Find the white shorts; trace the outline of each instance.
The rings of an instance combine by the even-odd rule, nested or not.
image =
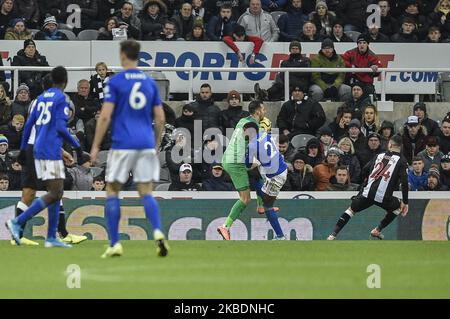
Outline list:
[[[62,160],[45,160],[35,159],[35,167],[37,178],[43,180],[65,179],[65,169],[64,164]]]
[[[273,197],[277,197],[278,196],[281,189],[285,183],[287,179],[287,174],[288,170],[286,169],[285,171],[278,175],[271,178],[266,178],[264,183],[262,187],[262,192],[268,195]]]
[[[123,185],[129,178],[129,172],[132,171],[133,175],[133,181],[137,183],[146,183],[159,180],[160,170],[160,164],[155,149],[144,149],[142,150],[111,150],[108,155],[106,173],[106,181],[109,183],[117,182]]]

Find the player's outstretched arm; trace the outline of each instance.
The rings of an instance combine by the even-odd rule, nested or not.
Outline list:
[[[104,102],[100,115],[98,119],[94,138],[90,154],[91,154],[91,159],[94,163],[97,159],[101,143],[111,122],[111,118],[114,108],[114,104],[110,102]]]
[[[158,151],[160,147],[161,139],[162,132],[165,124],[165,116],[162,105],[158,105],[153,108],[153,116],[155,124],[155,139],[156,145],[155,149]]]

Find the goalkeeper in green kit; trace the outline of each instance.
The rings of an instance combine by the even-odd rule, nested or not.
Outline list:
[[[231,138],[230,142],[225,151],[223,156],[222,163],[224,170],[230,175],[233,185],[239,193],[239,199],[233,206],[223,226],[219,226],[217,230],[224,240],[230,240],[230,228],[234,222],[245,209],[251,200],[250,193],[250,184],[246,166],[245,163],[245,153],[248,142],[245,140],[243,128],[246,123],[253,122],[259,125],[261,121],[265,120],[265,107],[262,101],[255,100],[249,103],[248,109],[250,113],[250,116],[241,119],[236,126]]]

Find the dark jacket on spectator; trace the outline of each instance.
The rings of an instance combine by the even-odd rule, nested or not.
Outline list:
[[[428,24],[427,18],[419,13],[419,14],[415,15],[404,12],[402,16],[398,19],[399,23],[400,24],[401,24],[403,20],[407,17],[414,19],[416,27],[415,31],[414,31],[417,35],[419,40],[424,40],[428,32],[429,25]]]
[[[446,137],[442,132],[439,128],[439,130],[437,135],[439,138],[439,143],[440,149],[444,154],[448,154],[450,151],[450,136]]]
[[[450,190],[450,170],[443,170],[441,166],[440,171],[440,177],[442,184],[446,186],[448,190],[449,188]]]
[[[357,153],[357,157],[358,157],[360,163],[360,167],[363,168],[371,161],[374,156],[380,154],[383,150],[380,143],[379,149],[378,147],[376,150],[372,150],[367,146],[366,145],[365,149],[360,152]]]
[[[100,103],[98,100],[88,96],[86,98],[78,94],[75,94],[72,99],[73,104],[74,102],[75,108],[75,116],[80,119],[82,119],[85,124],[88,120],[92,119],[97,111],[100,110]]]
[[[94,139],[97,122],[97,119],[93,118],[88,121],[87,121],[85,125],[86,145],[86,150],[90,150]],[[104,137],[100,146],[100,150],[110,150],[112,144],[111,129],[109,127]]]
[[[183,114],[175,120],[175,128],[185,128],[190,131],[192,141],[193,141],[194,133],[194,127],[195,113],[191,116],[187,116]]]
[[[203,180],[202,185],[202,190],[205,191],[233,191],[234,189],[233,185],[230,183],[225,181],[223,174],[221,177],[216,177],[212,176],[207,179]]]
[[[425,112],[425,116],[424,118],[421,122],[421,125],[425,127],[428,134],[429,135],[437,136],[439,133],[440,129],[438,123],[432,119],[431,120]]]
[[[41,82],[46,73],[45,72],[31,71],[20,71],[19,74],[19,83],[25,83],[29,87],[30,91],[31,98],[34,98],[38,95],[42,93]],[[34,57],[30,58],[25,55],[24,49],[21,49],[13,59],[11,65],[16,66],[49,66],[45,56],[42,55],[36,50]]]
[[[0,11],[0,39],[3,40],[6,32],[6,30],[10,25],[10,21],[18,17],[17,12],[17,4],[14,4],[13,7],[12,11],[9,14],[5,15],[3,15]],[[4,1],[0,1],[0,2],[2,5]]]
[[[200,185],[192,181],[188,184],[184,183],[181,183],[178,178],[178,180],[172,182],[169,187],[168,191],[200,191],[201,189]]]
[[[46,14],[50,14],[50,15],[55,17],[58,23],[59,22],[64,22],[65,24],[66,19],[63,17],[66,15],[67,1],[65,0],[46,0],[44,1],[38,1],[39,7],[39,11],[41,12],[40,23],[41,24],[43,23]]]
[[[8,102],[6,98],[1,98],[0,101],[0,125],[7,125],[11,119],[12,118],[11,113],[11,106],[10,102]]]
[[[11,110],[11,117],[12,117],[17,114],[23,115],[25,119],[28,117],[28,109],[31,102],[32,101],[27,101],[23,102],[19,101],[17,99],[12,103]]]
[[[220,129],[219,119],[220,113],[220,108],[216,105],[212,99],[204,101],[199,98],[194,102],[190,104],[192,106],[196,115],[196,118],[202,120],[203,131],[207,129],[212,127]]]
[[[355,154],[345,153],[340,158],[341,164],[347,166],[348,170],[349,170],[351,182],[354,183],[358,184],[360,183],[361,173],[361,168],[360,163],[356,155]]]
[[[403,153],[405,157],[410,165],[412,164],[412,157],[416,156],[420,152],[426,148],[427,130],[422,126],[421,126],[414,140],[412,140],[406,127],[404,127],[403,140]],[[413,147],[413,143],[415,144]]]
[[[315,135],[317,131],[326,121],[326,117],[322,107],[318,102],[312,102],[306,98],[302,101],[297,101],[289,100],[283,104],[277,118],[277,125],[282,133],[286,129],[290,131],[290,138],[299,134],[306,134]]]
[[[220,1],[205,1],[204,5],[206,10],[205,17],[205,22],[213,16],[217,16],[220,12],[220,7],[224,4],[229,4],[232,8],[232,20],[237,21],[241,14],[248,8],[249,4],[248,0],[224,0]]]
[[[381,27],[379,31],[383,34],[389,37],[396,33],[399,29],[398,21],[389,14],[385,17],[381,16]]]
[[[113,16],[117,13],[121,11],[120,10],[122,6],[125,1],[123,0],[116,0],[111,2],[110,0],[98,0],[98,14],[96,18],[96,20],[101,21],[105,21],[109,18]]]
[[[50,33],[46,30],[41,30],[34,35],[34,39],[37,40],[55,40],[59,41],[64,40],[69,40],[66,34],[58,30],[57,29],[54,33]]]
[[[92,0],[71,0],[67,2],[71,4],[78,4],[81,10],[81,29],[88,29],[92,28],[97,29],[97,25],[103,25],[105,20],[97,21],[98,12],[98,1]],[[70,14],[66,12],[63,20],[65,21]]]
[[[143,40],[154,40],[158,39],[161,32],[162,32],[164,23],[167,19],[167,8],[164,6],[160,6],[160,11],[156,17],[151,17],[148,13],[148,8],[151,3],[147,2],[144,7],[144,9],[140,12],[138,16],[141,22],[141,34]],[[179,32],[177,29],[177,33]]]
[[[141,23],[140,19],[133,15],[128,18],[123,17],[122,13],[120,12],[119,12],[115,15],[118,19],[119,23],[122,22],[126,23],[128,25],[127,29],[127,33],[129,37],[136,40],[140,40],[141,38]]]
[[[247,111],[243,111],[242,106],[238,106],[234,107],[230,106],[226,109],[221,111],[220,116],[220,125],[223,133],[225,134],[227,128],[232,128],[234,129],[239,121],[241,119],[250,115],[251,114]]]
[[[368,32],[366,32],[365,34],[364,32],[364,37],[369,38],[371,43],[382,43],[391,42],[390,37],[386,35],[380,32],[379,32],[375,38]]]
[[[360,98],[356,100],[352,97],[351,98],[351,99],[346,102],[345,101],[345,106],[351,109],[352,111],[352,119],[356,118],[356,119],[360,120],[362,118],[362,114],[364,109],[367,105],[372,104],[370,97],[363,94]]]
[[[367,142],[366,137],[361,132],[356,140],[354,140],[350,137],[348,133],[344,136],[348,137],[352,140],[354,148],[355,148],[355,153],[357,154],[364,150],[366,148]]]
[[[414,33],[414,32],[410,34],[406,34],[401,31],[395,34],[391,37],[391,41],[397,43],[415,43],[419,42],[418,38]]]
[[[344,32],[341,38],[339,39],[332,33],[329,37],[334,43],[345,42],[354,42],[352,38],[351,40],[350,36],[349,38]]]
[[[350,24],[358,28],[358,31],[361,32],[364,28],[366,17],[366,9],[370,1],[366,0],[361,0],[357,1],[351,0],[340,0],[337,11],[339,17],[343,20],[345,24]]]
[[[285,191],[314,191],[314,184],[313,169],[311,165],[305,164],[303,171],[299,171],[294,169],[292,172],[288,172],[287,181],[284,186],[282,190]]]
[[[337,122],[336,124],[336,119],[328,125],[332,132],[333,132],[333,137],[337,140],[335,141],[339,141],[341,137],[345,136],[347,132],[347,128],[341,128]]]
[[[289,84],[291,87],[298,86],[302,88],[304,92],[308,92],[311,81],[311,73],[289,72]],[[280,67],[283,68],[307,68],[311,67],[311,62],[309,58],[301,56],[302,55],[298,56],[294,54],[290,54],[288,60],[282,61]],[[276,77],[275,82],[284,85],[284,72],[279,72]]]
[[[167,104],[163,102],[162,104],[163,106],[163,110],[165,114],[165,116],[166,124],[175,125],[176,115],[173,109]]]
[[[176,15],[171,19],[176,22],[177,28],[177,33],[179,37],[186,38],[186,36],[193,28],[194,17],[192,16],[191,16],[187,19],[181,16],[181,13]]]
[[[301,42],[322,42],[323,40],[323,36],[317,33],[312,39],[305,35],[304,35],[302,31],[296,36],[296,38],[295,39]]]
[[[296,39],[298,34],[299,30],[302,30],[303,24],[308,21],[308,16],[303,12],[303,8],[294,8],[292,5],[291,0],[287,9],[287,13],[278,18],[277,24],[280,30],[280,34],[279,41],[284,42],[290,42]]]
[[[222,41],[224,36],[231,36],[232,34],[233,28],[236,23],[232,18],[229,20],[225,21],[219,16],[213,16],[209,21],[207,25],[206,32],[206,33],[208,37],[211,41]]]
[[[20,149],[20,145],[22,136],[22,130],[18,132],[12,124],[13,123],[8,124],[0,127],[0,134],[6,136],[8,140],[9,150],[16,150]]]
[[[429,15],[429,19],[431,27],[432,26],[436,26],[440,28],[444,38],[448,37],[450,34],[450,13],[447,13],[445,21],[443,25],[441,19],[444,15],[444,13],[439,11],[440,12],[434,12]]]

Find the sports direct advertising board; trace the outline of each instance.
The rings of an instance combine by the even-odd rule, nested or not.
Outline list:
[[[193,42],[177,41],[173,42],[151,41],[143,41],[139,65],[157,67],[247,67],[247,62],[240,63],[236,54],[223,43],[219,42]],[[106,62],[110,66],[119,66],[119,41],[37,41],[37,50],[46,57],[51,66],[61,65],[68,66],[89,66],[101,61]],[[372,43],[369,48],[379,57],[383,67],[400,68],[450,68],[450,61],[448,55],[450,44],[386,44]],[[202,72],[194,73],[194,92],[198,91],[201,84],[207,82],[211,84],[214,93],[225,93],[233,89],[237,89],[243,93],[252,93],[254,84],[259,82],[263,88],[268,88],[275,79],[275,73],[263,72],[253,71],[251,72],[238,73],[218,72]],[[386,94],[434,94],[438,72],[396,72],[387,74]],[[266,42],[257,56],[255,68],[278,67],[282,61],[288,57],[289,43],[270,43]],[[174,93],[186,93],[189,87],[188,74],[184,72],[164,72],[166,77],[170,80],[170,91]],[[22,41],[0,41],[0,51],[4,65],[11,65],[7,58],[12,58],[23,46]],[[302,53],[311,58],[319,52],[321,43],[302,43]],[[76,91],[76,81],[89,75],[89,72],[72,72],[68,90]],[[342,54],[347,50],[354,48],[357,44],[351,43],[339,43],[334,46],[338,54]],[[250,43],[239,43],[239,47],[246,56],[247,61],[254,45]],[[380,82],[377,78],[375,82],[377,91],[380,92]]]

